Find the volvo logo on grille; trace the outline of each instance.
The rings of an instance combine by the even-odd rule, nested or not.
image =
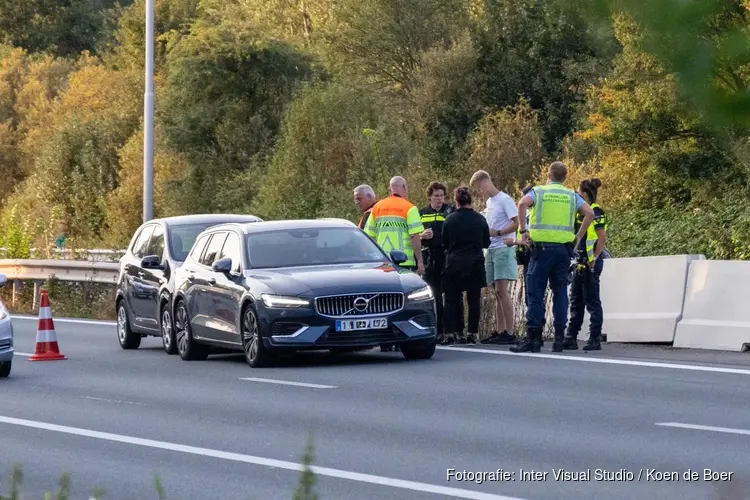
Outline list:
[[[354,300],[353,305],[354,307],[357,311],[362,312],[366,310],[368,306],[369,302],[366,298],[362,297],[358,297]]]

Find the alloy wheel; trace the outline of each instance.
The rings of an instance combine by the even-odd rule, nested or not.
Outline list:
[[[124,305],[123,306],[122,302],[118,308],[118,316],[117,320],[118,324],[118,338],[121,344],[125,344],[127,335],[127,317]]]
[[[254,361],[258,354],[259,344],[260,340],[259,335],[259,330],[256,316],[250,308],[245,313],[243,324],[243,346],[247,360],[251,362]]]
[[[165,350],[169,351],[171,347],[171,341],[172,329],[171,316],[168,307],[165,307],[162,313],[162,334]]]
[[[181,301],[177,309],[175,321],[176,338],[177,348],[181,353],[185,353],[187,349],[188,336],[187,331],[187,321],[188,323],[187,312],[184,305]]]

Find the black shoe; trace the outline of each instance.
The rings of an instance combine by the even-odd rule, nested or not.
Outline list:
[[[498,337],[498,333],[495,331],[493,331],[490,335],[490,336],[480,341],[481,344],[488,344],[493,343],[493,339],[497,337]]]
[[[510,352],[517,353],[531,352],[533,348],[533,343],[527,337],[523,342],[519,342],[517,345],[513,346],[509,349]]]
[[[576,337],[566,336],[563,342],[563,349],[568,350],[576,350],[579,348]]]
[[[455,339],[453,335],[446,335],[442,341],[441,340],[441,345],[451,345],[455,343]]]
[[[555,337],[553,345],[552,352],[563,352],[564,340],[564,332],[555,332]]]
[[[583,349],[584,351],[601,350],[601,344],[599,339],[597,338],[590,338],[584,346]]]
[[[497,345],[502,345],[513,344],[518,342],[517,336],[505,331],[491,338],[487,343]]]
[[[477,336],[473,334],[468,334],[466,340],[467,343],[470,344],[476,344],[477,342],[476,338]]]

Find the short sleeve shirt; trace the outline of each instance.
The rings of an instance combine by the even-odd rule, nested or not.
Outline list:
[[[502,191],[490,198],[486,202],[487,209],[486,214],[487,222],[490,228],[499,231],[511,223],[511,219],[518,216],[517,208],[513,199],[508,195]],[[506,247],[503,238],[514,236],[511,234],[491,238],[490,248],[502,248]]]

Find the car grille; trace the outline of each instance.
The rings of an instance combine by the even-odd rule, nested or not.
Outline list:
[[[318,339],[315,345],[324,346],[330,345],[345,346],[350,345],[354,346],[369,345],[375,346],[381,344],[408,340],[408,336],[396,329],[390,329],[381,331],[365,331],[341,332],[329,331]]]
[[[358,294],[324,297],[316,299],[316,306],[319,314],[324,316],[335,317],[358,316],[380,314],[389,314],[398,311],[403,308],[404,298],[403,293],[390,293],[374,294]],[[359,298],[363,298],[369,302],[364,310],[358,310],[354,308],[355,301]]]
[[[0,342],[0,350],[10,348],[12,344],[12,343],[11,339],[1,339]]]
[[[300,323],[288,322],[275,322],[272,327],[272,336],[285,335],[291,335],[300,329],[304,327],[304,325]]]

